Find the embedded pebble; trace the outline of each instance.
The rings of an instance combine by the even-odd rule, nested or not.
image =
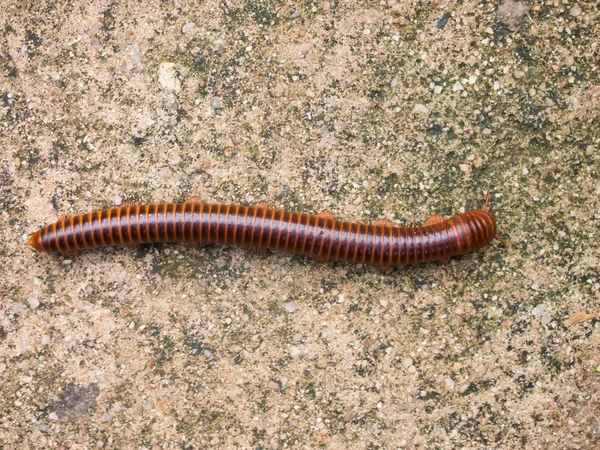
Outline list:
[[[197,25],[193,22],[189,22],[182,26],[182,33],[186,34],[187,33],[194,29],[196,26]]]
[[[11,306],[11,310],[15,313],[20,313],[24,311],[24,305],[20,303],[13,303]]]
[[[175,63],[161,63],[159,66],[159,83],[166,89],[170,91],[179,92],[181,88],[181,82],[178,77]]]
[[[294,312],[297,308],[296,302],[292,301],[287,303],[286,302],[285,308],[289,313]]]
[[[40,304],[40,303],[36,298],[32,297],[33,298],[29,298],[27,301],[31,309],[36,309]]]
[[[402,363],[403,367],[408,368],[413,365],[413,361],[412,358],[409,357],[404,359],[403,358]]]
[[[425,115],[429,113],[429,110],[425,105],[421,104],[416,104],[414,107],[414,111],[417,113]]]
[[[463,91],[464,89],[464,88],[460,81],[458,81],[453,85],[452,90],[454,92]]]
[[[450,391],[450,390],[454,389],[455,385],[455,381],[450,378],[446,378],[444,381],[446,390]]]
[[[0,373],[2,373],[6,370],[6,366],[7,367],[5,363],[0,363]]]
[[[297,357],[300,353],[300,349],[294,346],[293,345],[290,349],[290,353],[291,357]]]
[[[578,4],[574,6],[569,10],[569,14],[573,17],[576,17],[580,15],[582,13],[582,9]]]
[[[533,316],[537,317],[541,316],[547,311],[548,307],[548,305],[543,303],[534,307],[531,312]]]

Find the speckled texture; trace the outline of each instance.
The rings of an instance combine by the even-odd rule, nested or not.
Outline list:
[[[249,448],[463,448],[592,449],[600,447],[600,322],[595,318],[567,327],[564,322],[579,313],[599,312],[600,136],[599,11],[597,2],[344,2],[216,1],[31,2],[4,0],[0,9],[0,290],[3,299],[0,327],[0,446],[7,448]],[[400,224],[481,206],[488,188],[506,249],[494,243],[478,253],[454,259],[451,265],[430,264],[383,273],[370,267],[317,263],[306,258],[214,246],[199,249],[180,245],[110,249],[67,258],[37,253],[23,245],[29,233],[67,213],[106,207],[126,201],[182,201],[195,194],[214,202],[254,203],[265,200],[280,208],[314,213],[327,208],[341,219],[371,221],[383,216]]]

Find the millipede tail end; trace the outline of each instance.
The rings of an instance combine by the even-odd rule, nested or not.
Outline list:
[[[39,230],[34,233],[26,243],[26,244],[30,246],[34,249],[38,251],[43,251],[44,249],[42,241],[41,231]]]

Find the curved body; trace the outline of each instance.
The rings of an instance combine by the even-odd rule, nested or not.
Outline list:
[[[205,204],[195,200],[181,204],[130,205],[64,218],[35,232],[27,243],[38,251],[70,253],[90,248],[128,244],[175,242],[202,243],[217,243],[243,246],[253,250],[270,249],[309,255],[320,261],[342,261],[371,264],[384,269],[394,266],[437,260],[447,261],[449,257],[469,253],[489,243],[496,236],[496,221],[487,210],[475,210],[444,220],[439,215],[431,224],[431,217],[422,227],[393,227],[389,221],[378,221],[372,225],[334,220],[329,212],[313,215],[288,212],[272,209],[265,205],[250,207],[238,205]]]

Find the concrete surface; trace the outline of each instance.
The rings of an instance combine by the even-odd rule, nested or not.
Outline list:
[[[599,3],[566,1],[496,2],[210,1],[2,1],[0,11],[0,169],[1,193],[0,446],[4,448],[118,449],[207,448],[405,448],[600,449],[600,321],[592,318],[567,327],[567,319],[599,311],[600,136]],[[178,244],[93,251],[69,258],[35,253],[23,244],[30,233],[66,213],[108,207],[130,199],[140,202],[179,201],[198,194],[208,201],[252,204],[264,199],[281,208],[315,213],[328,208],[340,219],[371,221],[383,216],[403,225],[436,212],[448,215],[482,206],[487,188],[507,249],[494,243],[477,254],[457,258],[448,266],[437,263],[382,273],[373,268],[338,264],[322,265],[306,258],[214,246],[197,249]]]

